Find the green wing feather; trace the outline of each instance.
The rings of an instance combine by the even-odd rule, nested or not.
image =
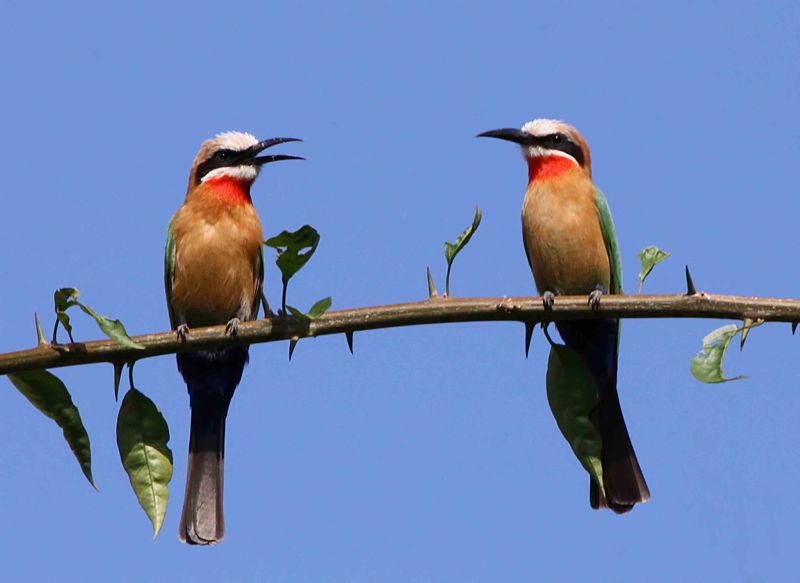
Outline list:
[[[608,291],[612,294],[622,294],[622,265],[618,241],[615,228],[607,200],[605,196],[599,188],[595,188],[595,202],[598,212],[602,233],[609,258],[611,270],[611,289]],[[619,347],[621,325],[621,321],[617,320],[617,351]]]
[[[618,294],[622,293],[622,265],[616,231],[606,197],[604,195],[599,188],[595,188],[595,203],[597,208],[603,236],[610,262],[611,274],[611,288],[608,293],[614,294]]]
[[[255,281],[255,291],[251,311],[251,319],[258,319],[259,309],[261,301],[262,288],[264,279],[264,250],[262,246],[256,256],[254,272],[256,278]],[[265,312],[265,317],[268,316]]]
[[[164,271],[164,278],[166,299],[170,322],[172,329],[176,328],[176,323],[173,308],[173,296],[172,283],[174,274],[175,260],[175,239],[172,226],[172,222],[170,222],[167,235],[167,239],[165,248]]]

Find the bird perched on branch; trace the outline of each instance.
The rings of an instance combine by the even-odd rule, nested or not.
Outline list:
[[[264,163],[302,158],[285,155],[258,155],[269,147],[298,140],[293,138],[276,138],[260,141],[248,133],[226,132],[204,142],[192,165],[185,202],[170,221],[165,252],[165,287],[170,321],[179,338],[186,339],[191,328],[226,324],[226,334],[235,335],[240,322],[257,319],[264,272],[262,252],[263,236],[261,222],[251,200],[250,189]],[[179,539],[190,544],[214,544],[224,537],[223,480],[225,421],[229,405],[248,359],[248,346],[176,354],[178,367],[187,385],[191,408],[191,424],[185,498],[179,529]]]
[[[621,294],[621,262],[616,234],[606,198],[593,183],[589,145],[574,127],[557,120],[537,119],[518,129],[503,129],[484,132],[478,137],[492,137],[520,144],[528,167],[528,184],[522,210],[523,242],[536,284],[546,306],[552,308],[557,296],[588,294],[590,305],[598,307],[604,294]],[[559,321],[555,324],[570,353],[553,346],[548,367],[548,396],[562,431],[571,443],[576,454],[590,473],[590,503],[593,508],[609,507],[617,513],[628,512],[635,504],[649,500],[649,492],[628,434],[619,401],[617,383],[619,319]],[[550,394],[552,387],[578,395],[569,406],[580,403],[580,395],[589,395],[587,410],[581,413],[594,433],[584,433],[582,437],[599,437],[597,463],[593,466],[587,440],[575,435],[580,429],[580,419],[560,417],[553,403],[563,396]],[[564,414],[576,416],[574,408]]]

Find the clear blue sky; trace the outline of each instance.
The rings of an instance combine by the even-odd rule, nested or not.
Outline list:
[[[684,262],[705,291],[793,297],[800,295],[796,256],[798,221],[797,159],[800,154],[800,8],[797,2],[674,2],[670,8],[631,3],[525,2],[438,6],[430,2],[296,3],[49,3],[5,4],[0,21],[3,191],[0,237],[0,351],[34,344],[33,311],[38,310],[50,328],[53,289],[75,285],[93,308],[123,320],[132,334],[167,329],[161,270],[166,224],[183,199],[190,164],[202,140],[227,129],[306,139],[281,151],[307,156],[308,162],[269,165],[252,192],[268,234],[310,223],[323,235],[318,253],[290,286],[290,303],[304,307],[329,294],[338,309],[425,298],[425,266],[443,283],[442,246],[468,224],[477,203],[485,221],[453,271],[454,295],[530,295],[535,289],[522,249],[519,217],[526,176],[520,154],[508,144],[473,139],[476,133],[545,116],[576,124],[592,145],[595,179],[610,199],[621,243],[628,291],[635,291],[639,249],[654,243],[673,253],[646,285],[652,294],[682,291]],[[526,361],[521,324],[452,325],[357,333],[352,357],[342,336],[302,341],[289,364],[286,343],[256,346],[228,418],[226,473],[227,538],[215,549],[188,548],[177,541],[188,437],[188,398],[171,356],[139,363],[136,384],[156,401],[170,424],[175,463],[170,511],[155,543],[120,465],[114,438],[116,411],[110,365],[62,370],[92,439],[97,493],[88,486],[56,427],[28,405],[6,380],[0,381],[0,493],[3,509],[0,556],[6,580],[441,582],[528,581],[785,581],[798,574],[800,342],[784,324],[754,330],[744,353],[730,356],[726,372],[750,375],[746,381],[716,386],[699,384],[688,373],[691,357],[716,321],[655,320],[624,323],[619,388],[628,424],[653,500],[624,517],[588,509],[588,480],[556,428],[544,395],[545,346],[539,333]],[[94,325],[76,315],[76,338],[98,338]],[[265,284],[273,303],[279,299],[279,276],[273,266]]]

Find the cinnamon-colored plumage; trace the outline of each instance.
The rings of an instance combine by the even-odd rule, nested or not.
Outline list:
[[[175,268],[173,278],[173,307],[182,313],[188,327],[199,327],[225,323],[243,312],[249,311],[258,293],[261,274],[256,272],[260,259],[262,243],[264,239],[261,222],[251,202],[247,200],[233,202],[224,198],[220,192],[233,187],[226,183],[235,179],[224,179],[203,183],[189,193],[185,203],[176,214],[171,224],[175,240]],[[237,185],[233,188],[248,189],[249,185]]]
[[[538,290],[548,306],[557,301],[554,296],[588,294],[592,305],[598,306],[604,293],[621,293],[621,264],[615,230],[605,198],[592,181],[590,152],[587,143],[575,128],[557,120],[538,119],[528,123],[520,131],[509,128],[485,132],[479,136],[503,139],[520,144],[528,164],[529,180],[522,211],[523,242]],[[590,374],[573,374],[560,366],[548,371],[548,388],[562,389],[565,384],[575,394],[589,395],[596,404],[585,410],[558,410],[566,427],[572,422],[588,419],[597,431],[601,470],[590,481],[590,502],[593,508],[607,507],[619,513],[628,512],[636,504],[648,500],[649,492],[630,440],[620,406],[617,387],[619,320],[597,320],[558,321],[557,327],[566,346],[579,355],[575,365]],[[575,441],[567,429],[565,434],[585,468],[593,443]]]
[[[530,182],[524,199],[522,215],[523,234],[526,252],[533,272],[538,291],[542,293],[549,291],[562,295],[576,295],[590,292],[599,284],[610,291],[610,262],[597,215],[594,186],[579,166],[573,164],[557,176],[542,181],[536,177]],[[560,162],[556,160],[544,161],[543,166]]]
[[[263,278],[262,225],[250,199],[250,189],[263,163],[296,158],[292,156],[257,156],[265,148],[296,139],[280,138],[260,142],[248,133],[228,132],[203,143],[192,167],[186,199],[170,223],[165,254],[165,284],[171,324],[181,338],[192,333],[190,328],[226,324],[228,334],[235,334],[239,323],[257,318]],[[229,406],[248,359],[248,349],[245,345],[226,348],[177,354],[178,367],[187,385],[192,413],[185,497],[179,530],[179,539],[190,544],[208,545],[221,541],[225,531],[223,505],[225,422]]]

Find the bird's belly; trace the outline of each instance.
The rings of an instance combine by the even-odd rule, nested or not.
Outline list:
[[[175,310],[190,327],[210,326],[225,323],[235,317],[250,319],[255,316],[248,313],[257,292],[255,268],[256,258],[253,252],[260,253],[260,249],[249,250],[238,241],[229,240],[225,236],[205,238],[188,235],[176,246],[175,269],[173,284],[173,305]]]
[[[554,205],[548,200],[531,202],[527,200],[522,215],[523,233],[528,257],[539,292],[551,291],[557,294],[569,295],[586,294],[600,286],[606,290],[610,290],[610,264],[596,210],[593,205],[573,204],[563,200]]]

